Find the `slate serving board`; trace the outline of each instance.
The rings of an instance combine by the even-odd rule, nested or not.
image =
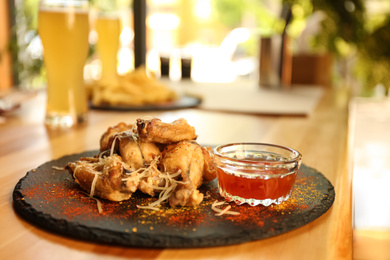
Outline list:
[[[19,215],[34,225],[55,233],[78,239],[101,243],[133,247],[176,248],[208,247],[234,244],[271,237],[296,229],[318,218],[332,206],[335,198],[334,186],[319,172],[303,164],[298,174],[293,192],[289,200],[279,205],[273,205],[269,207],[244,205],[238,206],[231,202],[232,210],[241,213],[237,216],[230,215],[216,216],[216,212],[211,209],[211,205],[215,200],[222,201],[222,197],[219,195],[216,180],[200,189],[206,196],[201,205],[194,207],[171,208],[167,207],[157,211],[138,209],[136,205],[147,205],[155,199],[137,192],[133,196],[131,200],[119,203],[100,199],[103,211],[99,214],[96,201],[88,197],[73,180],[71,175],[65,170],[59,170],[54,168],[64,166],[70,161],[74,161],[82,157],[95,155],[98,151],[91,151],[79,154],[69,155],[46,163],[28,172],[26,176],[18,182],[13,192],[14,208]]]
[[[125,105],[95,105],[91,104],[90,107],[93,109],[103,110],[122,111],[148,111],[171,110],[187,108],[197,107],[201,102],[201,99],[195,96],[189,95],[183,95],[177,100],[169,102],[159,104],[141,105],[137,106]]]

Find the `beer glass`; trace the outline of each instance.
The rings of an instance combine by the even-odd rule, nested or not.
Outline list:
[[[101,80],[105,83],[109,83],[116,80],[117,72],[117,56],[120,43],[121,23],[119,14],[116,12],[108,12],[100,11],[95,24],[98,36],[98,40],[96,46],[97,53],[101,62],[102,67]]]
[[[84,84],[83,71],[88,53],[89,47],[88,37],[89,33],[89,5],[87,0],[42,0],[39,7],[38,26],[39,33],[42,43],[44,52],[43,56],[47,74],[47,101],[45,122],[48,126],[61,127],[63,126],[68,127],[78,123],[87,122],[88,105],[86,92]]]

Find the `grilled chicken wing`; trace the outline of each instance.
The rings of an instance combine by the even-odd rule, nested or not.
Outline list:
[[[80,186],[82,188],[87,191],[93,196],[94,194],[102,198],[114,201],[128,200],[137,189],[139,182],[139,180],[123,182],[122,178],[126,176],[124,173],[123,162],[120,156],[115,155],[102,158],[82,158],[75,162],[70,162],[67,166],[73,175],[76,181]]]
[[[174,143],[185,140],[193,140],[197,138],[197,136],[195,133],[195,128],[189,125],[186,120],[182,118],[175,121],[171,123],[163,123],[159,118],[155,118],[150,120],[137,119],[137,131],[139,136],[142,141],[147,142],[151,142],[165,144],[169,144]]]
[[[201,147],[196,143],[185,141],[174,144],[168,145],[164,150],[162,154],[161,168],[167,172],[173,173],[180,170],[182,183],[179,183],[173,195],[169,199],[170,206],[194,206],[199,204],[203,199],[203,194],[196,189],[202,184],[202,180],[204,165],[204,159]]]
[[[112,127],[109,127],[103,134],[100,139],[100,151],[110,150],[113,142],[116,136],[121,133],[125,132],[129,132],[132,131],[133,125],[131,124],[126,124],[122,122]]]
[[[217,170],[216,165],[214,159],[211,154],[211,148],[209,147],[201,147],[202,149],[204,160],[204,167],[202,177],[203,175],[203,183],[207,183],[215,179],[217,174]]]
[[[159,148],[153,143],[136,142],[130,137],[125,138],[119,138],[119,152],[124,162],[128,165],[131,170],[135,170],[150,164],[157,156],[159,156],[160,152]]]
[[[195,140],[197,136],[194,128],[183,119],[179,119],[171,123],[164,123],[159,119],[155,118],[150,120],[137,119],[136,125],[121,123],[107,129],[103,134],[100,140],[100,147],[101,155],[97,157],[83,158],[75,162],[70,162],[67,167],[81,188],[99,197],[114,201],[120,201],[130,199],[133,193],[138,189],[144,193],[154,196],[161,192],[160,197],[168,199],[170,206],[195,206],[201,204],[204,195],[197,190],[201,184],[216,179],[216,168],[214,160],[210,152],[210,148],[201,147]],[[108,155],[106,150],[111,151]]]

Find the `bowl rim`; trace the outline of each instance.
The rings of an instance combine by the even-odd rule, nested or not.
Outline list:
[[[269,165],[280,165],[293,163],[300,162],[302,158],[302,154],[297,150],[289,147],[276,144],[268,143],[245,142],[236,142],[234,143],[230,143],[219,145],[214,148],[213,149],[213,154],[216,156],[222,158],[220,159],[228,160],[232,162],[242,163],[246,163],[254,165],[264,165],[265,163]],[[219,150],[226,147],[236,146],[237,145],[247,145],[251,146],[258,145],[267,146],[281,149],[286,150],[294,154],[294,157],[288,160],[284,161],[273,161],[261,159],[260,160],[240,159],[233,158],[228,156],[224,155],[217,150]]]

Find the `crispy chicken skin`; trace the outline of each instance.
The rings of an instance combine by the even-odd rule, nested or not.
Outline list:
[[[160,177],[161,172],[158,170],[157,166],[154,166],[149,169],[152,172],[149,176],[142,179],[139,184],[138,189],[144,193],[153,196],[157,195],[160,191],[152,187],[162,187],[166,184],[164,179]]]
[[[160,150],[154,143],[136,142],[130,137],[125,138],[121,138],[119,141],[119,153],[122,157],[123,161],[129,166],[127,167],[130,171],[134,171],[143,167],[150,165],[160,154]],[[139,184],[138,189],[145,193],[150,195],[155,196],[158,191],[150,186],[155,186],[162,187],[165,183],[161,177],[159,177],[160,172],[156,166],[147,169],[151,172],[151,176],[146,177],[141,180]]]
[[[120,123],[107,129],[103,134],[100,140],[100,155],[95,157],[83,158],[75,162],[68,163],[67,167],[81,188],[99,197],[114,201],[128,200],[137,189],[154,197],[167,188],[167,184],[172,185],[168,198],[169,206],[197,206],[203,201],[203,194],[197,189],[203,184],[216,178],[216,168],[214,160],[209,148],[200,146],[195,140],[197,136],[193,127],[189,125],[185,119],[179,119],[171,123],[164,123],[159,119],[155,118],[150,120],[137,119],[135,125],[131,124]],[[112,146],[115,139],[115,147]]]
[[[128,165],[130,170],[135,170],[150,164],[152,160],[159,156],[160,152],[159,148],[153,143],[136,142],[130,137],[119,138],[119,152],[124,162]]]
[[[185,140],[194,140],[198,137],[195,133],[195,128],[189,125],[185,119],[181,118],[170,123],[165,123],[157,118],[150,119],[152,120],[137,119],[137,128],[138,134],[141,140],[145,142],[151,142],[165,144],[169,144]]]
[[[161,168],[167,172],[173,173],[179,170],[181,171],[181,179],[183,182],[178,185],[173,195],[169,198],[169,202],[172,207],[179,206],[192,206],[199,205],[203,198],[203,194],[196,189],[202,184],[202,177],[204,166],[204,159],[202,150],[200,146],[193,142],[183,141],[176,144],[167,145],[162,154]]]
[[[123,169],[121,157],[117,155],[113,155],[103,159],[99,158],[82,158],[78,161],[74,162],[70,162],[67,166],[73,174],[75,181],[79,184],[81,188],[91,193],[92,182],[97,174],[97,179],[94,191],[94,194],[100,197],[113,201],[120,201],[127,200],[131,197],[132,193],[136,191],[139,183],[134,181],[124,182],[122,180],[124,171]]]
[[[186,141],[183,141],[176,144],[169,145],[163,150],[161,163],[160,165],[162,170],[167,172],[174,173],[180,170],[182,179],[184,182],[188,182],[196,188],[202,184],[202,174],[203,170],[204,162],[203,154],[201,148],[198,144]]]
[[[123,122],[121,122],[116,125],[108,128],[103,134],[100,139],[100,151],[103,151],[111,149],[112,144],[114,139],[115,139],[116,135],[123,132],[130,131],[132,130],[133,126],[132,124],[126,124]]]
[[[202,177],[203,175],[203,183],[207,183],[215,179],[217,175],[217,170],[214,158],[211,154],[211,148],[209,147],[201,147],[203,153],[204,161],[204,167]]]

